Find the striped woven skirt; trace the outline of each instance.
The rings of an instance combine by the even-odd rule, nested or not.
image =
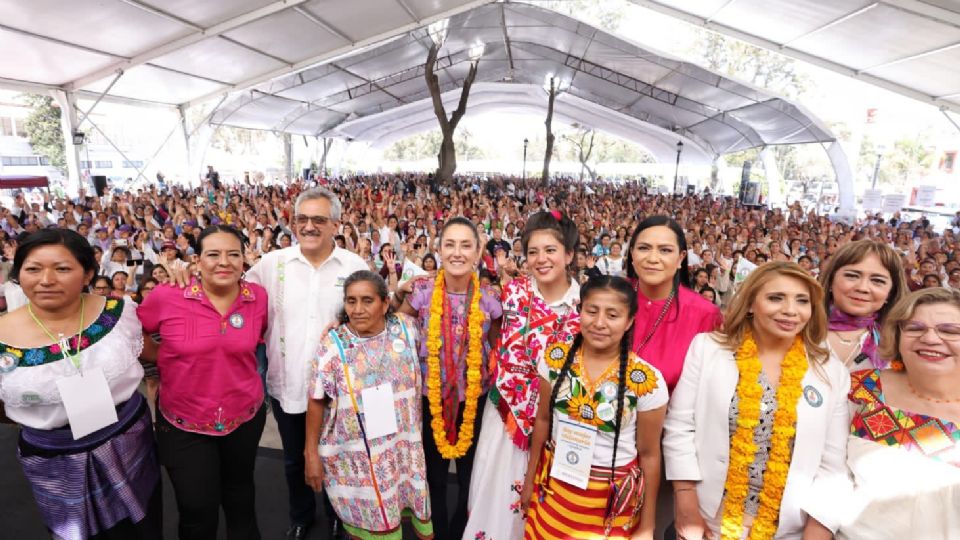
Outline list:
[[[524,533],[524,540],[593,540],[598,539],[627,540],[639,524],[640,508],[643,503],[643,478],[636,459],[630,463],[614,470],[614,481],[619,487],[620,495],[614,504],[608,520],[607,505],[610,492],[610,468],[593,466],[587,488],[581,489],[550,477],[551,453],[546,448],[540,462],[540,469],[537,476],[539,484],[535,488],[527,515]]]
[[[132,397],[117,408],[118,422],[77,440],[73,439],[69,426],[52,430],[38,430],[22,426],[19,444],[19,458],[46,526],[55,537],[67,540],[84,540],[115,527],[122,522],[135,524],[145,519],[160,478],[149,409],[143,396],[136,391]]]

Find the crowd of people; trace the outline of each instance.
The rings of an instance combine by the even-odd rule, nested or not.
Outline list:
[[[637,184],[461,178],[449,185],[406,173],[274,186],[208,180],[201,188],[168,188],[64,199],[20,193],[2,213],[2,281],[6,312],[0,320],[0,419],[20,425],[19,457],[48,530],[57,539],[161,537],[160,467],[173,484],[182,539],[214,539],[222,507],[228,539],[259,539],[253,463],[268,411],[275,419],[282,441],[290,523],[286,538],[305,538],[317,518],[317,493],[334,536],[401,539],[404,529],[419,538],[482,540],[594,538],[653,539],[659,493],[671,493],[674,515],[667,537],[684,539],[955,538],[960,536],[960,394],[960,248],[956,230],[935,231],[928,221],[870,216],[852,225],[792,205],[784,210],[744,206],[731,197],[653,195]]]

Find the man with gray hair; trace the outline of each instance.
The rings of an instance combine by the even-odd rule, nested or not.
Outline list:
[[[369,269],[358,255],[335,246],[334,237],[337,233],[342,206],[336,195],[325,188],[315,188],[302,192],[296,200],[292,227],[298,243],[290,247],[268,253],[246,273],[247,279],[264,287],[270,299],[266,337],[267,367],[266,385],[282,442],[289,499],[290,526],[286,538],[298,540],[304,538],[314,521],[316,508],[314,491],[304,482],[304,457],[308,379],[311,361],[316,353],[323,330],[334,323],[342,307],[343,283],[354,271]],[[336,516],[327,501],[326,513],[336,531]]]

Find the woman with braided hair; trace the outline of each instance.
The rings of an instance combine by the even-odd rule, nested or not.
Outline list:
[[[531,456],[521,498],[527,516],[524,539],[570,539],[575,538],[652,539],[655,525],[656,500],[661,464],[660,438],[668,399],[666,383],[658,370],[632,352],[631,333],[637,308],[636,293],[629,282],[619,277],[601,276],[590,280],[581,288],[580,329],[567,355],[558,358],[548,355],[541,359],[538,366],[540,393],[550,399],[540,399],[536,423],[531,440]]]

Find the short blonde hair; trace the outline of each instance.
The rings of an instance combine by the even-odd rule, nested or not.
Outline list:
[[[936,287],[917,290],[903,297],[890,311],[887,318],[883,322],[881,332],[880,346],[878,352],[881,359],[900,360],[900,343],[901,333],[899,327],[899,322],[910,319],[914,314],[917,308],[922,305],[943,304],[948,304],[960,310],[960,291],[942,287]]]
[[[789,277],[801,282],[807,286],[811,304],[811,317],[801,332],[802,337],[808,356],[817,363],[824,363],[828,357],[828,351],[823,344],[827,336],[827,318],[823,300],[824,294],[822,287],[811,275],[796,263],[781,261],[772,261],[764,264],[755,269],[742,284],[724,314],[724,322],[718,333],[720,343],[735,351],[742,344],[745,332],[752,324],[752,319],[748,314],[760,290],[769,282],[778,277]]]

